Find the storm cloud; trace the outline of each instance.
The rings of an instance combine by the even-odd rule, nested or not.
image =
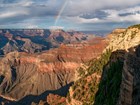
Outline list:
[[[138,0],[115,0],[117,1],[109,0],[0,0],[0,28],[42,28],[59,27],[63,27],[64,29],[87,30],[97,30],[102,28],[104,30],[111,29],[119,27],[127,27],[128,25],[137,24],[140,22],[140,1]]]

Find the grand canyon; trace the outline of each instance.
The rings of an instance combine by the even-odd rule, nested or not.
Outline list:
[[[140,105],[140,0],[0,0],[0,105]]]
[[[49,30],[33,29],[16,30],[4,29],[0,30],[1,49],[0,68],[0,96],[1,104],[8,105],[75,105],[92,105],[90,104],[99,105],[139,105],[139,94],[138,96],[139,89],[138,85],[139,81],[139,73],[140,35],[140,30],[139,25],[129,26],[127,29],[116,29],[109,34],[104,37],[94,36],[96,35],[90,35],[75,31],[67,32],[63,30]],[[134,94],[135,91],[138,94]]]

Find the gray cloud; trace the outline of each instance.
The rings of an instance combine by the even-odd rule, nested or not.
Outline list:
[[[109,23],[113,25],[114,24],[121,24],[122,22],[126,24],[129,23],[136,23],[140,22],[140,5],[139,7],[140,1],[138,0],[115,0],[117,1],[109,0],[67,0],[67,4],[64,9],[64,10],[61,14],[60,18],[58,21],[58,25],[63,27],[64,26],[67,28],[75,27],[84,28],[92,27],[99,26],[96,24],[105,24],[102,26],[112,26],[107,24]],[[20,26],[27,26],[27,22],[33,26],[44,26],[49,27],[53,26],[57,17],[66,0],[15,0],[0,0],[0,26],[3,27],[9,27],[10,25],[18,28],[20,24]],[[11,24],[16,24],[14,25]]]
[[[79,16],[82,18],[88,19],[97,18],[102,19],[107,17],[109,14],[103,11],[99,10],[96,11],[91,13],[86,13]]]
[[[136,12],[131,12],[121,13],[117,15],[124,17],[126,16],[133,15],[140,14],[140,11],[134,11]]]

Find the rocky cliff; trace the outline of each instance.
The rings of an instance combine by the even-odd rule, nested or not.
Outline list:
[[[140,32],[139,25],[134,26],[136,27],[132,26],[126,29],[117,29],[107,36],[107,40],[109,41],[109,44],[104,51],[104,52],[99,58],[95,60],[91,60],[89,63],[85,64],[86,68],[81,68],[77,71],[81,77],[74,84],[70,90],[70,92],[67,98],[70,101],[66,101],[71,105],[77,104],[78,105],[93,105],[91,104],[98,105],[139,105],[139,75],[139,67],[140,69],[139,62],[139,54],[140,36]],[[91,77],[93,76],[91,75],[97,75],[90,80],[92,81],[87,81],[86,78]]]
[[[79,32],[75,31],[71,32],[67,32],[62,30],[56,30],[38,29],[27,29],[19,30],[5,29],[1,29],[0,32],[0,55],[3,55],[13,51],[26,52],[30,53],[41,52],[45,50],[48,50],[52,48],[58,48],[62,43],[65,44],[83,43],[87,43],[90,40],[94,38],[94,35],[89,35]]]
[[[102,103],[103,103],[105,99],[107,101],[104,104],[109,105],[139,105],[140,103],[138,100],[139,96],[138,86],[139,82],[139,76],[138,76],[140,71],[139,70],[140,66],[139,65],[139,60],[140,36],[140,32],[139,27],[136,27],[132,26],[126,29],[118,29],[112,32],[109,36],[111,38],[109,46],[106,48],[110,48],[113,50],[111,51],[117,52],[119,51],[119,55],[122,55],[122,62],[124,64],[119,66],[115,67],[118,68],[117,72],[119,73],[121,70],[121,77],[117,77],[118,81],[116,84],[119,83],[115,90],[111,92],[112,96],[114,93],[116,94],[115,91],[118,91],[117,96],[116,96],[116,102],[113,103],[113,100],[115,100],[115,98],[114,99],[112,98],[112,100],[110,95],[110,97],[107,97],[111,99],[107,100],[106,99],[105,97],[110,94],[109,91],[111,86],[115,86],[116,85],[110,84],[110,87],[107,87],[107,89],[109,89],[104,98]],[[98,99],[100,99],[102,99],[98,97],[101,90],[99,90],[96,97],[95,101],[95,105],[101,105],[98,103],[102,100],[99,101]],[[110,83],[116,81],[110,78]],[[103,72],[103,75],[107,75],[108,73]],[[100,85],[103,85],[102,83],[103,80],[102,79]],[[122,52],[123,50],[123,53],[120,53],[120,51]],[[106,84],[108,83],[104,84],[105,85],[108,85]],[[118,53],[117,54],[114,55],[118,55]],[[111,60],[113,59],[111,58],[110,58]],[[106,71],[106,70],[107,69],[103,70]],[[105,79],[105,77],[102,78]],[[101,86],[102,88],[104,87],[102,86]],[[139,26],[138,24],[137,26]],[[117,57],[116,59],[118,59]],[[122,69],[119,69],[120,68]]]
[[[132,27],[125,29],[118,29],[114,30],[111,34],[108,35],[110,45],[109,43],[109,46],[106,48],[110,48],[114,50],[112,51],[121,50],[127,50],[132,47],[137,46],[139,43],[140,45],[140,30],[137,28],[136,27],[132,28],[134,27],[130,28]]]
[[[136,48],[130,49],[129,54],[128,52],[125,56],[125,59],[123,68],[121,88],[120,96],[119,105],[138,105],[140,104],[139,99],[139,78],[140,72],[139,74],[140,68],[140,57],[139,59],[140,55],[139,57],[140,53],[140,46],[136,46]]]
[[[105,38],[97,37],[92,40],[85,41],[85,39],[78,33],[74,33],[72,32],[66,33],[60,30],[55,31],[51,30],[47,38],[52,41],[55,47],[60,41],[65,43],[60,43],[59,48],[51,49],[49,51],[33,54],[15,52],[7,54],[4,58],[0,59],[0,91],[2,97],[15,102],[12,104],[30,104],[33,102],[32,104],[47,104],[47,102],[51,105],[63,104],[66,105],[130,105],[139,105],[139,87],[140,51],[140,25],[135,25],[137,26],[132,26],[126,29],[117,29],[115,30]],[[75,37],[71,37],[71,43],[68,42],[69,34]],[[26,35],[28,32],[30,36],[30,31],[26,31]],[[7,37],[11,40],[11,35]],[[78,37],[83,41],[79,41]],[[56,39],[58,42],[54,43]],[[77,40],[75,44],[75,40]],[[39,101],[43,99],[43,101]],[[43,36],[43,34],[40,35]]]
[[[66,95],[68,87],[75,81],[75,70],[83,64],[83,63],[95,58],[101,54],[105,47],[106,47],[107,43],[104,39],[105,38],[96,38],[96,43],[90,43],[72,44],[65,45],[63,44],[58,48],[52,49],[48,51],[42,52],[43,53],[30,54],[22,52],[21,53],[17,52],[13,52],[8,54],[3,58],[0,61],[0,88],[1,96],[5,98],[11,99],[15,101],[19,101],[30,95],[38,95],[38,96],[46,93],[45,97],[49,93],[54,92],[52,91],[58,90],[57,94],[64,96]],[[31,101],[27,104],[30,104],[30,102],[35,100],[34,98],[33,100],[29,98],[25,102]],[[62,90],[60,89],[63,88]]]
[[[127,51],[124,57],[124,64],[122,72],[122,80],[120,90],[120,96],[118,104],[121,105],[136,105],[140,104],[140,102],[138,100],[138,95],[139,93],[137,88],[139,87],[135,85],[139,83],[138,77],[139,73],[139,67],[140,69],[139,62],[139,55],[140,35],[139,25],[133,25],[135,26],[131,26],[127,29],[119,30],[119,32],[116,32],[118,30],[116,30],[111,34],[115,34],[116,33],[116,36],[111,37],[111,42],[109,46],[110,48],[112,45],[113,50],[125,50]]]

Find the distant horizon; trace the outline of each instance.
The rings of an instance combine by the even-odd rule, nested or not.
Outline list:
[[[60,28],[64,30],[68,30],[89,31],[94,31],[105,30],[110,31],[116,28],[122,28],[127,27],[131,25],[140,23],[140,1],[138,0],[119,0],[115,1],[109,0],[103,1],[105,0],[52,0],[1,0],[0,3],[0,28],[3,29],[26,29],[24,28],[31,29],[45,29],[56,28]]]
[[[57,28],[59,29],[44,28],[0,28],[0,30],[34,30],[38,29],[43,30],[41,29],[48,30],[58,30],[71,31],[85,31],[89,32],[96,31],[112,31],[116,29],[125,29],[127,28],[132,25],[129,25],[128,27],[117,27],[113,29],[107,30],[104,29],[100,30],[82,30],[68,29],[63,29],[59,28],[61,29]],[[131,24],[134,25],[136,24]]]
[[[104,36],[108,34],[114,30],[108,31],[110,30],[100,30],[92,31],[88,30],[90,31],[85,30],[87,31],[81,30],[83,31],[75,30],[71,30],[57,29],[44,29],[36,28],[28,29],[30,28],[26,29],[27,28],[23,29],[0,29],[1,30],[18,30],[16,31],[21,30],[50,30],[48,31],[53,30],[62,30],[66,32],[73,32],[71,31],[77,32],[81,32],[85,34],[90,34],[88,35],[92,34],[91,35]]]
[[[44,28],[46,27],[42,28],[37,27],[39,28],[25,28],[27,27],[19,28],[13,28],[15,27],[9,28],[11,27],[7,28],[9,27],[5,28],[1,28],[0,26],[0,30],[5,29],[9,30],[7,29],[12,30],[16,30],[29,29],[29,30],[32,29],[30,30],[34,29],[38,29],[42,30],[40,29],[49,30],[58,30],[71,31],[88,31],[86,32],[91,31],[112,31],[116,29],[125,29],[129,27],[129,26],[136,25],[134,24],[130,24],[132,25],[128,25],[125,27],[117,27],[109,29],[103,29],[97,30],[99,29],[95,30],[94,29],[92,30],[85,30],[87,29],[83,30],[85,29],[81,30],[73,29],[69,29],[57,28],[59,29],[55,28],[54,29],[52,28],[53,29],[49,28]],[[140,23],[136,23],[139,24],[140,24]]]

